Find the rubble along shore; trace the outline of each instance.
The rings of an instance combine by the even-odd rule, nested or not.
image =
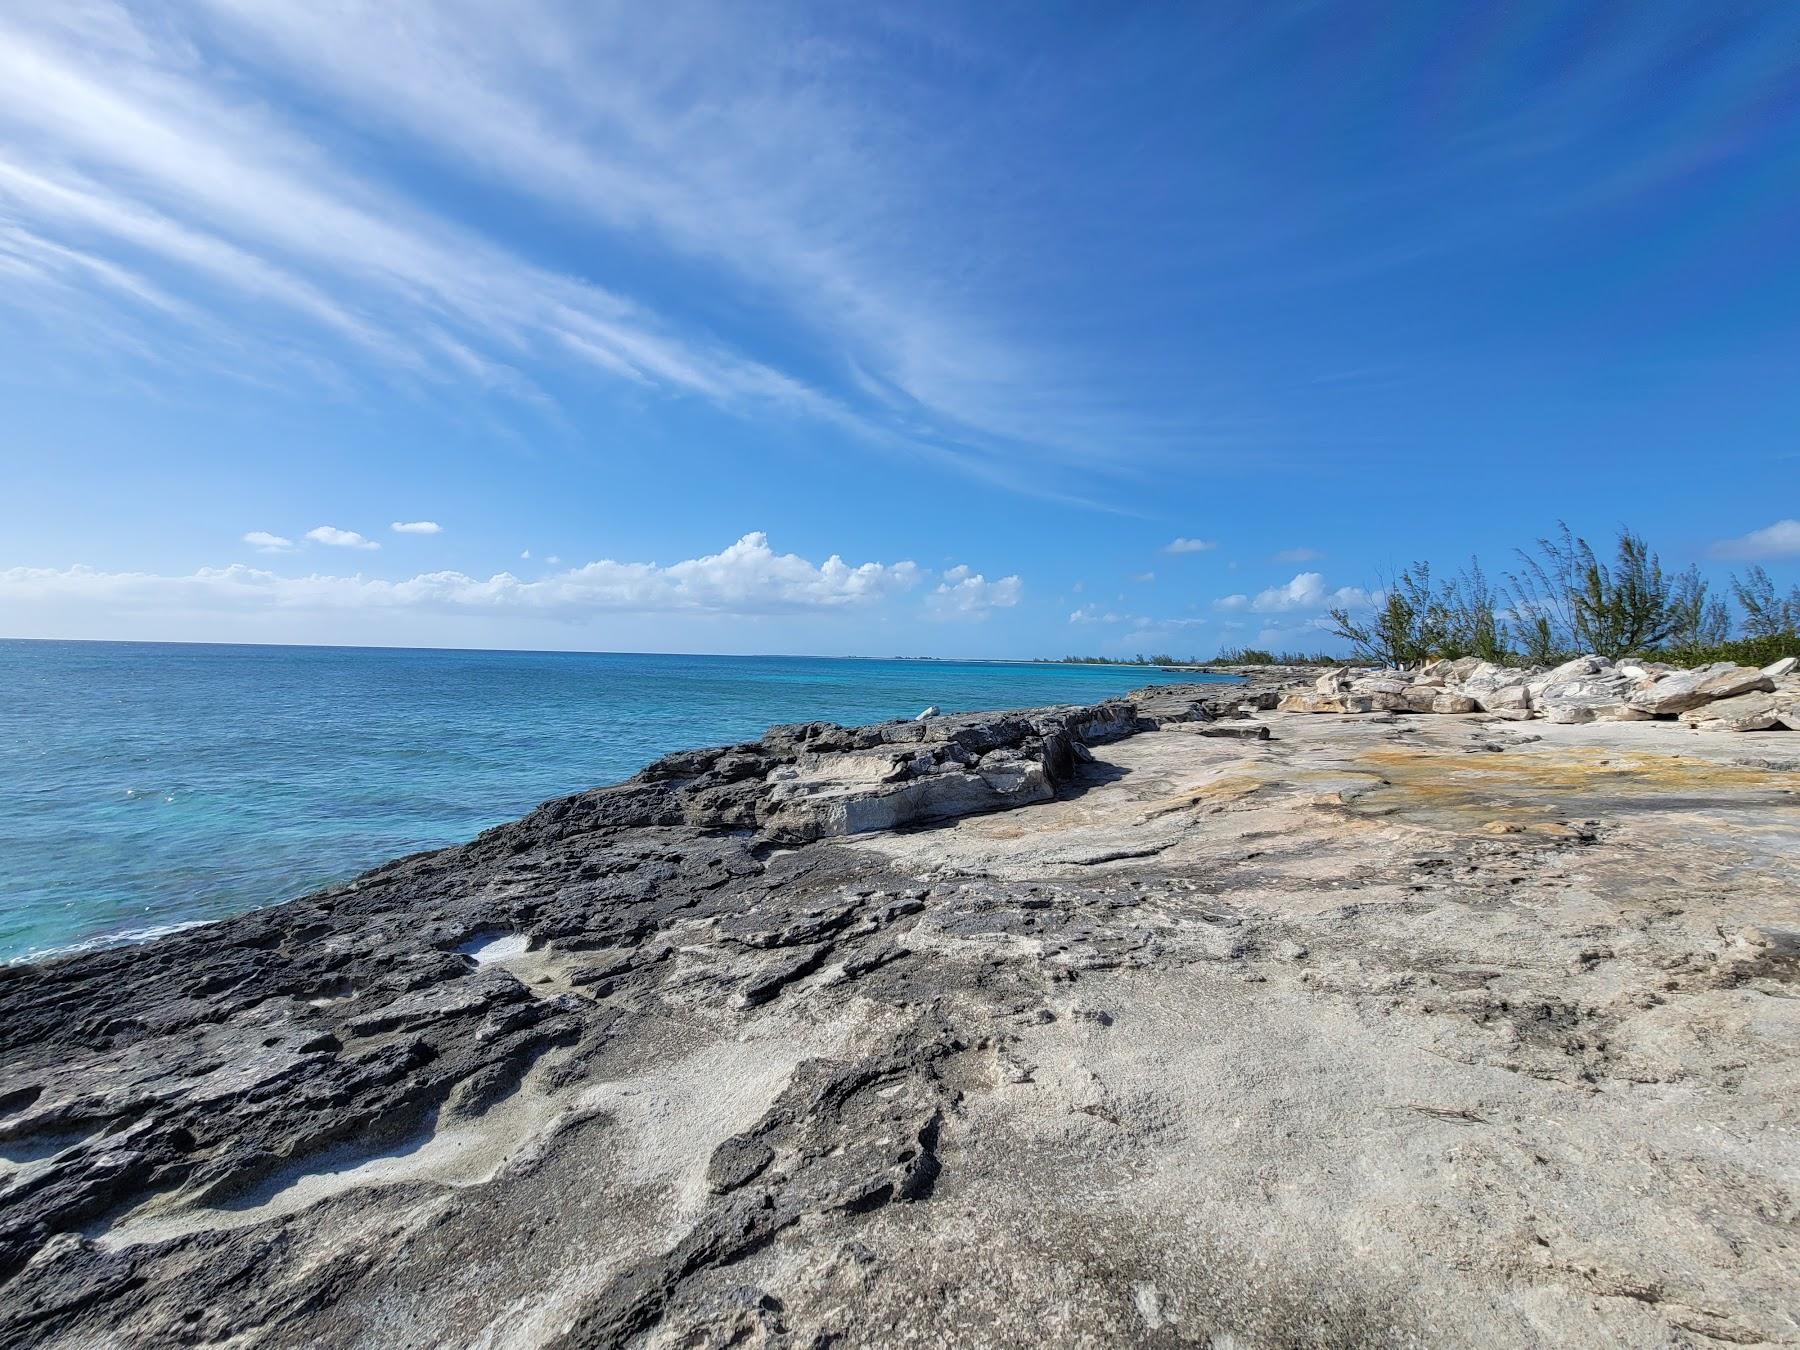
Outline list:
[[[1170,685],[1100,705],[845,728],[776,727],[756,743],[667,756],[627,783],[559,800],[459,847],[393,861],[347,885],[144,946],[0,970],[0,1340],[8,1344],[811,1344],[953,1338],[963,1343],[1702,1344],[1791,1338],[1796,1280],[1800,762],[1779,737],[1706,737],[1658,721],[1410,715],[1407,689],[1479,685],[1475,668],[1377,691],[1368,672],[1265,671],[1244,686]],[[1596,669],[1525,675],[1528,711],[1549,714],[1552,686],[1619,678]],[[1294,716],[1294,699],[1342,699],[1347,717]]]
[[[1415,670],[1333,668],[1316,677],[1313,689],[1288,692],[1279,703],[1283,711],[1350,714],[1382,711],[1446,714],[1488,713],[1517,720],[1540,718],[1560,724],[1675,718],[1700,729],[1728,731],[1800,730],[1800,657],[1788,656],[1759,669],[1722,661],[1686,669],[1650,660],[1614,660],[1585,654],[1552,668],[1503,666],[1474,657],[1433,661]]]

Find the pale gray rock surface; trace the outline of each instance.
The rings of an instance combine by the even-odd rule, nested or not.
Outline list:
[[[1722,698],[1702,705],[1681,714],[1681,722],[1700,729],[1739,732],[1767,730],[1780,724],[1781,717],[1774,693],[1757,691]]]
[[[1686,726],[1707,731],[1746,731],[1800,729],[1800,661],[1788,657],[1761,670],[1722,663],[1686,670],[1655,662],[1614,662],[1593,654],[1573,658],[1552,669],[1507,667],[1473,658],[1433,661],[1414,671],[1335,668],[1316,676],[1310,688],[1293,687],[1278,696],[1281,711],[1345,715],[1400,713],[1465,715],[1474,711],[1506,721],[1543,720],[1560,726],[1680,718]],[[1706,707],[1720,705],[1718,714],[1706,715]]]
[[[1727,665],[1714,664],[1667,674],[1633,695],[1630,701],[1641,710],[1657,716],[1679,714],[1713,699],[1732,696],[1756,688],[1766,679],[1759,671]]]
[[[1254,688],[1172,686],[1111,705],[860,728],[778,727],[756,743],[667,757],[629,783],[560,800],[459,848],[398,860],[342,887],[146,946],[0,971],[0,1344],[12,1345],[453,1346],[1676,1346],[1782,1343],[1796,1334],[1800,1181],[1800,755],[1780,756],[1781,737],[1699,737],[1669,723],[1566,726],[1450,716],[1235,716]],[[950,799],[998,768],[1055,780],[1045,800],[902,829],[831,835],[824,800],[878,803],[940,786]],[[791,816],[790,771],[831,786]]]

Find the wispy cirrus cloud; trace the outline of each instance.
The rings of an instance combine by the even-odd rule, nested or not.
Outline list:
[[[83,292],[123,358],[157,347],[126,341],[152,310],[231,362],[420,385],[463,383],[530,404],[547,404],[546,385],[570,377],[705,401],[748,419],[812,419],[882,449],[929,456],[983,479],[1058,500],[1084,501],[1037,471],[1051,463],[1088,467],[1128,460],[1134,435],[1116,413],[1081,405],[1075,378],[1027,335],[973,306],[966,277],[947,285],[915,219],[937,191],[915,127],[891,108],[934,106],[923,89],[887,104],[867,97],[868,61],[848,29],[834,42],[788,43],[784,20],[621,6],[612,12],[543,0],[506,15],[464,0],[297,7],[251,0],[201,0],[194,11],[157,11],[122,0],[76,0],[0,14],[0,225],[0,268],[38,283],[42,322],[70,327],[68,291]],[[581,274],[508,244],[381,173],[360,140],[370,132],[395,138],[408,152],[496,187],[586,229]],[[695,267],[779,320],[779,335],[697,324],[690,297],[660,291],[645,268],[614,261],[647,251]]]
[[[1206,625],[1209,620],[1194,616],[1162,618],[1107,610],[1097,605],[1086,605],[1070,613],[1067,621],[1072,625],[1099,625],[1127,627],[1133,635],[1156,633],[1175,634]]]
[[[1177,537],[1164,546],[1163,552],[1174,555],[1188,554],[1215,550],[1218,546],[1217,541],[1190,537]]]

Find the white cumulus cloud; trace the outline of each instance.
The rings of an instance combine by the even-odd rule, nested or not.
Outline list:
[[[295,547],[292,540],[269,532],[257,530],[248,532],[242,536],[242,542],[250,545],[265,553],[275,553],[291,551]]]
[[[458,613],[529,613],[573,620],[608,612],[758,615],[823,611],[870,604],[916,585],[921,575],[914,562],[848,564],[836,555],[817,565],[793,554],[774,554],[763,533],[750,533],[719,553],[669,564],[603,560],[529,581],[504,571],[484,579],[453,571],[430,572],[395,581],[352,575],[287,576],[242,565],[203,569],[184,575],[103,571],[87,567],[0,569],[0,601],[49,603],[138,612],[223,613],[261,611],[409,610]],[[992,583],[957,568],[945,578],[959,605],[969,609],[1017,602],[1018,578]]]
[[[1317,572],[1301,572],[1284,585],[1261,590],[1253,597],[1241,593],[1224,596],[1212,602],[1215,609],[1226,611],[1248,610],[1257,613],[1278,613],[1320,611],[1333,607],[1361,609],[1380,602],[1382,594],[1357,587],[1327,588],[1323,575]]]
[[[1353,609],[1364,608],[1375,602],[1374,594],[1357,587],[1343,587],[1327,591],[1322,573],[1304,572],[1296,575],[1287,585],[1267,589],[1258,593],[1250,603],[1251,610],[1261,613],[1319,610],[1334,606],[1341,606]]]
[[[355,531],[345,530],[328,525],[321,525],[307,532],[304,538],[329,546],[371,550],[380,549],[380,544]]]
[[[424,521],[402,522],[396,521],[391,524],[391,530],[397,533],[419,535],[435,535],[442,532],[442,527],[434,521]]]
[[[1068,622],[1072,624],[1092,624],[1096,623],[1113,624],[1125,621],[1129,617],[1116,612],[1102,610],[1099,605],[1090,604],[1074,610],[1069,616]]]
[[[1015,574],[991,581],[963,564],[944,571],[941,582],[927,599],[927,614],[940,619],[984,619],[996,608],[1010,608],[1019,602],[1023,581]]]
[[[1740,537],[1716,542],[1710,551],[1717,557],[1744,560],[1757,560],[1800,556],[1800,520],[1788,518]]]
[[[1218,541],[1184,537],[1177,537],[1164,547],[1164,552],[1171,554],[1183,554],[1215,550]]]

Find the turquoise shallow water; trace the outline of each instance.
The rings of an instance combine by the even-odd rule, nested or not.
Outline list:
[[[140,937],[296,896],[405,852],[462,841],[551,797],[622,779],[665,751],[754,738],[770,723],[823,719],[854,724],[912,715],[934,702],[945,712],[1092,701],[1147,683],[1188,678],[1128,668],[924,661],[0,641],[0,927],[0,961]]]

